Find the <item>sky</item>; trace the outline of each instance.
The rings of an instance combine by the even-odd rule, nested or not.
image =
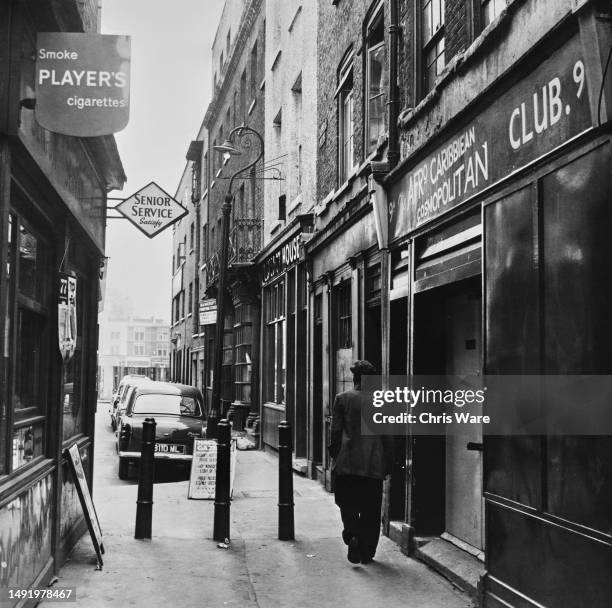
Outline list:
[[[190,141],[197,136],[212,91],[211,48],[224,1],[218,0],[102,0],[102,33],[131,35],[131,62],[130,121],[123,131],[115,135],[127,179],[123,190],[111,192],[108,197],[126,198],[153,180],[174,197],[186,162],[185,157]],[[107,278],[105,312],[118,305],[138,317],[157,317],[169,322],[171,305],[172,227],[152,239],[145,236],[127,220],[113,220],[107,222],[106,256],[110,257]],[[110,207],[120,201],[109,201]]]

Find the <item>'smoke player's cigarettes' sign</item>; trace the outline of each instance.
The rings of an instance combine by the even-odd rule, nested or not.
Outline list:
[[[50,131],[72,136],[85,137],[109,135],[125,128],[129,119],[130,51],[130,36],[103,35],[86,33],[39,33],[37,39],[36,70],[36,99],[35,114],[37,122],[44,128]]]

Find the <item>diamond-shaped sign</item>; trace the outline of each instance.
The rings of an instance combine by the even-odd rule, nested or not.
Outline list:
[[[187,214],[188,210],[155,183],[152,182],[117,205],[115,209],[129,220],[148,237],[152,238]]]

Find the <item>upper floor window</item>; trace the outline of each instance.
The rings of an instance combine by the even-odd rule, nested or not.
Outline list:
[[[354,167],[354,108],[353,85],[353,54],[351,52],[341,65],[338,74],[338,80],[339,82],[337,91],[338,103],[339,158],[339,182],[342,183],[348,178]]]
[[[445,9],[445,0],[422,0],[422,38],[423,92],[426,93],[433,88],[434,83],[436,79],[441,73],[445,65],[444,11]]]
[[[366,148],[368,153],[374,151],[379,144],[380,137],[385,133],[385,119],[387,78],[385,56],[384,25],[384,15],[381,3],[381,8],[370,21],[367,30],[366,49],[366,92],[367,96],[365,109],[366,115]]]
[[[251,52],[250,64],[251,78],[250,85],[250,89],[251,99],[254,99],[256,95],[257,85],[258,56],[258,51],[257,42],[255,42]]]
[[[481,20],[482,30],[486,27],[499,16],[499,15],[506,7],[506,0],[481,0]]]

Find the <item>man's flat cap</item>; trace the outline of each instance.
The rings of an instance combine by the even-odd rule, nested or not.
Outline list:
[[[369,361],[365,360],[356,360],[350,368],[351,372],[358,375],[375,375],[378,373],[376,369]]]

